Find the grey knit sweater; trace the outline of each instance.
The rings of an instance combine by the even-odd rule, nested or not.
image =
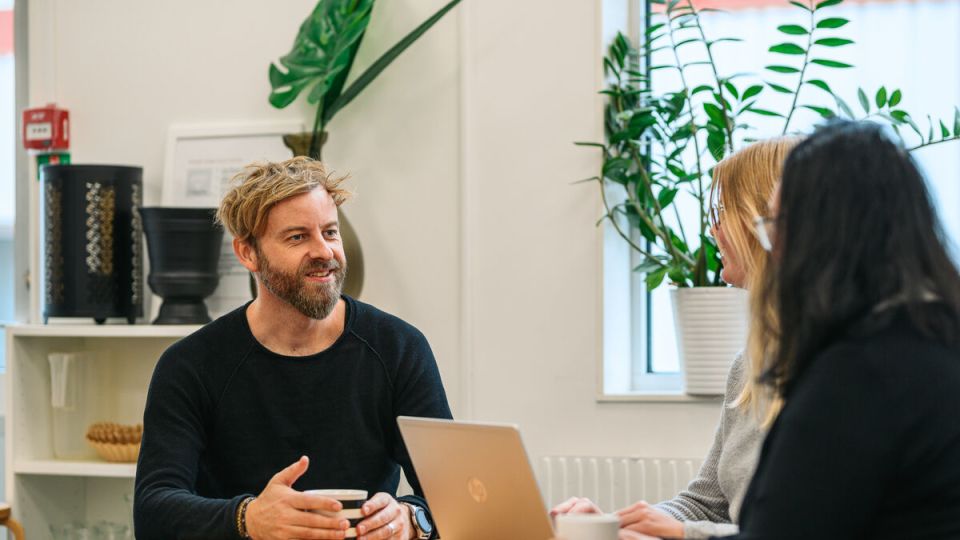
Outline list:
[[[696,478],[690,482],[686,489],[671,500],[658,503],[656,507],[684,522],[685,538],[701,539],[736,534],[738,530],[737,521],[745,493],[755,469],[764,435],[751,411],[730,407],[730,403],[736,399],[743,387],[747,372],[742,352],[735,359],[729,373],[721,418],[712,446]]]

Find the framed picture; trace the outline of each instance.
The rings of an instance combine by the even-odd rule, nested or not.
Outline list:
[[[196,125],[176,125],[169,128],[161,197],[163,206],[184,207],[217,207],[231,180],[246,164],[257,161],[282,161],[292,157],[291,151],[282,143],[282,134],[304,132],[304,123],[297,121],[286,122]],[[219,266],[220,281],[217,289],[206,301],[211,317],[216,318],[238,307],[251,299],[248,272],[237,260],[233,252],[231,236],[226,232],[221,250]],[[153,298],[151,320],[159,308],[159,298]]]

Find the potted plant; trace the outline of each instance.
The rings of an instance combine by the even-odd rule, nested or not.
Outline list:
[[[853,67],[829,58],[829,51],[854,43],[836,34],[849,21],[823,13],[843,0],[805,0],[788,2],[801,11],[807,24],[778,26],[786,41],[771,46],[768,51],[783,60],[766,67],[767,80],[755,75],[724,75],[716,56],[720,45],[736,38],[709,39],[701,22],[701,13],[716,10],[697,9],[691,0],[651,0],[660,7],[638,47],[621,34],[616,37],[603,61],[609,84],[600,92],[607,97],[604,143],[576,143],[602,149],[602,171],[590,180],[599,184],[605,209],[603,217],[643,260],[634,270],[644,273],[648,291],[668,282],[675,287],[672,293],[680,353],[687,393],[722,394],[726,370],[743,341],[736,338],[746,331],[746,305],[744,292],[726,286],[719,277],[722,265],[715,242],[709,234],[709,194],[713,166],[751,140],[758,119],[780,119],[783,132],[788,134],[798,111],[809,110],[825,118],[835,116],[856,117],[851,107],[833,91],[825,80],[811,76],[813,66],[825,73]],[[915,135],[920,141],[907,145],[911,150],[960,138],[960,109],[956,110],[953,123],[929,121],[923,130],[908,112],[898,108],[903,94],[883,87],[872,93],[872,103],[864,89],[857,91],[863,117],[888,123],[897,133]],[[650,73],[662,69],[675,71],[678,83],[667,90],[653,90]],[[691,199],[699,212],[693,228],[679,217],[678,198]],[[787,107],[776,111],[761,105],[770,92],[789,96]],[[703,60],[683,63],[680,49],[700,46]],[[688,83],[691,70],[707,70],[711,83],[694,86]],[[661,65],[649,65],[652,51],[667,50],[671,60]],[[815,92],[828,99],[829,107],[810,99]]]
[[[327,127],[337,113],[345,107],[402,53],[458,4],[461,0],[452,0],[404,37],[375,61],[348,86],[346,84],[371,17],[375,0],[320,0],[301,25],[290,52],[269,66],[269,79],[272,89],[268,100],[275,108],[285,108],[295,101],[301,93],[307,92],[307,102],[316,108],[311,132],[284,135],[283,141],[295,155],[321,159],[322,149],[329,136]],[[345,293],[355,297],[361,293],[363,278],[363,260],[359,239],[341,209],[340,222],[345,252],[351,266],[344,288]]]

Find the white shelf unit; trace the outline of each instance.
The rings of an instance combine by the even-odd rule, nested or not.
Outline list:
[[[7,327],[7,401],[5,471],[6,499],[12,503],[15,518],[21,520],[29,537],[47,537],[50,526],[75,521],[91,523],[101,520],[131,524],[129,496],[132,495],[136,464],[117,464],[93,459],[80,461],[59,460],[54,458],[48,353],[54,352],[89,352],[97,366],[98,378],[89,392],[93,392],[101,420],[133,425],[141,422],[148,385],[158,358],[170,344],[200,328],[196,326],[59,324],[55,325],[23,325]]]

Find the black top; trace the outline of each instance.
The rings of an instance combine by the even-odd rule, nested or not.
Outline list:
[[[880,331],[867,336],[845,337],[824,350],[798,379],[784,408],[765,440],[757,469],[744,502],[737,539],[960,539],[960,352],[926,338],[900,313]]]
[[[396,493],[401,467],[418,497],[403,498],[425,507],[421,489],[396,424],[397,415],[452,418],[434,357],[425,337],[414,327],[369,305],[344,296],[346,307],[344,334],[329,348],[312,356],[290,357],[270,352],[255,339],[246,320],[246,306],[229,313],[171,346],[161,357],[151,380],[144,417],[144,432],[137,470],[134,511],[136,536],[139,540],[200,538],[207,539],[236,539],[235,510],[244,497],[259,494],[274,474],[306,455],[311,459],[307,472],[292,486],[298,490],[330,488],[363,489],[370,493]]]

